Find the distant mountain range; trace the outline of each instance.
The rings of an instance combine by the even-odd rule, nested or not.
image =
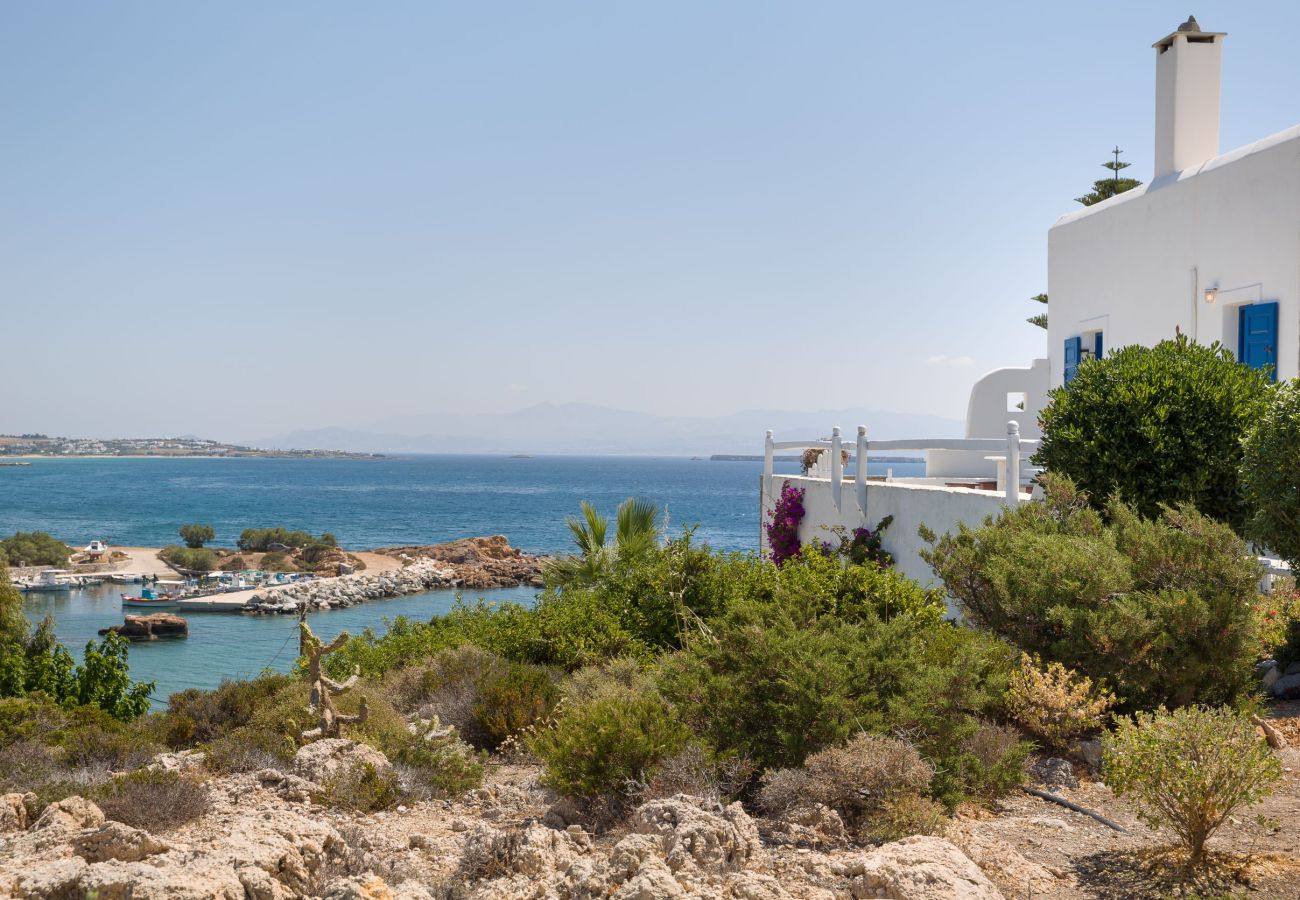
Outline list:
[[[804,411],[751,410],[718,417],[661,416],[578,403],[544,403],[503,414],[435,414],[404,416],[381,420],[359,429],[332,427],[297,431],[247,443],[269,449],[322,449],[377,453],[468,452],[653,455],[703,455],[719,453],[761,453],[764,431],[771,427],[779,440],[829,437],[832,426],[840,425],[847,441],[853,441],[858,424],[865,424],[872,439],[961,437],[963,422],[930,415],[859,409]]]

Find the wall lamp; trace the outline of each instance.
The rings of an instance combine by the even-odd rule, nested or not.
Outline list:
[[[1205,290],[1204,295],[1204,301],[1208,304],[1212,304],[1216,301],[1218,292],[1219,292],[1217,287]]]

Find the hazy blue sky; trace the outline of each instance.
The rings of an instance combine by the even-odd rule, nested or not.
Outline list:
[[[357,425],[398,413],[503,411],[545,400],[590,402],[651,412],[711,415],[747,408],[872,407],[962,416],[969,385],[985,369],[1024,363],[1045,351],[1044,333],[1022,322],[1045,283],[1046,229],[1088,186],[1117,142],[1143,181],[1151,172],[1154,68],[1152,44],[1194,11],[1205,29],[1226,31],[1222,132],[1225,151],[1300,122],[1300,7],[1293,2],[1092,4],[1026,3],[326,3],[3,3],[0,18],[0,431],[119,434],[192,432],[233,439],[330,424]]]

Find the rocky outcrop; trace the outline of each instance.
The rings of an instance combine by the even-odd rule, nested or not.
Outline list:
[[[396,558],[425,559],[447,564],[465,588],[482,588],[530,585],[541,586],[541,571],[547,557],[532,556],[510,546],[506,537],[501,535],[460,540],[444,544],[385,548],[376,551]]]
[[[7,793],[0,796],[0,834],[26,830],[32,822],[32,811],[36,808],[37,798],[34,793]]]
[[[71,832],[86,828],[97,827],[105,821],[105,815],[96,804],[82,797],[75,795],[50,804],[45,809],[32,827],[34,831],[51,830],[59,830]]]
[[[155,640],[161,638],[182,638],[188,636],[188,624],[186,619],[170,613],[160,612],[141,616],[126,615],[123,624],[99,630],[98,634],[102,636],[111,632],[132,640]]]
[[[97,828],[84,829],[73,836],[71,843],[73,853],[89,862],[100,862],[110,860],[133,862],[165,852],[170,849],[169,845],[155,838],[147,832],[115,821],[107,821]]]
[[[391,764],[384,754],[368,745],[341,738],[330,738],[316,741],[305,745],[296,752],[293,765],[295,775],[309,782],[324,785],[334,779],[369,766],[373,767],[376,772],[383,773],[391,770]]]
[[[913,836],[883,846],[842,864],[842,874],[850,880],[852,896],[856,898],[891,898],[895,900],[1003,900],[1003,894],[961,850],[947,840],[925,836]]]

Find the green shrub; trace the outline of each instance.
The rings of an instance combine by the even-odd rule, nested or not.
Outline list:
[[[1232,710],[1187,707],[1172,712],[1140,713],[1133,719],[1123,719],[1104,743],[1104,778],[1117,795],[1134,798],[1141,819],[1153,827],[1168,827],[1186,847],[1193,867],[1204,863],[1206,839],[1238,809],[1266,797],[1282,778],[1281,764],[1259,736],[1250,720]]]
[[[299,530],[290,530],[280,527],[265,529],[247,528],[242,531],[237,543],[238,548],[243,551],[262,552],[270,550],[274,544],[294,549],[300,549],[313,544],[323,544],[333,547],[338,545],[333,534],[325,533],[319,538],[313,537],[310,533]]]
[[[155,831],[172,829],[200,817],[210,806],[205,788],[200,784],[175,772],[145,768],[109,780],[92,797],[103,811],[106,817],[134,827]]]
[[[214,551],[206,549],[193,549],[176,545],[169,545],[158,552],[158,558],[179,569],[187,571],[204,572],[211,572],[217,568],[219,559]]]
[[[396,804],[402,794],[396,774],[390,769],[379,769],[370,762],[341,770],[325,784],[319,799],[328,806],[364,813],[386,809]]]
[[[227,572],[236,572],[243,571],[250,568],[242,555],[235,555],[225,559],[220,565],[219,570]]]
[[[455,797],[482,784],[486,754],[475,750],[453,735],[434,739],[415,735],[393,754],[393,761],[402,778],[404,794],[417,799],[445,799]]]
[[[1231,704],[1245,700],[1255,687],[1252,668],[1258,648],[1258,568],[1253,558],[1231,530],[1186,506],[1163,511],[1157,520],[1142,519],[1132,507],[1115,500],[1108,505],[1106,523],[1067,480],[1048,477],[1045,503],[1022,504],[973,530],[965,527],[934,542],[925,555],[971,622],[1044,659],[1058,662],[1114,689],[1127,710],[1198,703]]]
[[[120,722],[96,706],[83,706],[69,711],[66,724],[58,733],[50,736],[50,743],[60,748],[64,764],[78,768],[104,768],[118,771],[134,769],[146,764],[164,748],[153,742],[142,728]]]
[[[39,693],[66,709],[92,703],[122,721],[137,717],[147,711],[154,683],[131,682],[127,660],[129,641],[111,632],[100,641],[87,642],[82,665],[77,665],[69,652],[55,638],[53,617],[48,617],[33,630],[29,627],[22,610],[22,596],[11,586],[6,571],[0,570],[0,697],[19,697]]]
[[[899,739],[880,735],[858,734],[844,744],[810,754],[801,770],[774,770],[764,776],[759,802],[767,811],[778,814],[800,807],[822,804],[836,810],[850,826],[855,826],[874,811],[880,810],[887,801],[899,795],[928,793],[934,770],[913,746]]]
[[[478,699],[474,709],[474,717],[480,731],[485,737],[489,748],[496,747],[509,737],[547,718],[560,699],[560,692],[550,672],[539,666],[513,663],[498,671],[491,671],[485,674],[478,686]]]
[[[243,681],[224,680],[217,689],[209,690],[191,688],[171,695],[168,702],[168,710],[163,716],[163,729],[168,745],[176,749],[185,748],[212,741],[250,723],[259,708],[293,683],[293,678],[280,674],[263,674],[254,679]]]
[[[1242,530],[1248,513],[1238,473],[1242,463],[1242,438],[1254,423],[1266,415],[1274,390],[1267,373],[1238,363],[1221,345],[1200,346],[1181,335],[1152,347],[1130,346],[1114,351],[1104,359],[1081,363],[1072,382],[1049,393],[1050,403],[1039,415],[1043,441],[1033,461],[1076,482],[1099,508],[1117,493],[1146,517],[1159,516],[1162,504],[1190,503],[1203,513]]]
[[[1286,559],[1294,569],[1300,571],[1300,471],[1300,383],[1293,382],[1282,387],[1271,405],[1261,415],[1244,442],[1241,465],[1241,479],[1245,502],[1250,513],[1245,531],[1250,538]]]
[[[1022,728],[1042,741],[1049,749],[1066,750],[1074,739],[1101,727],[1103,714],[1115,703],[1114,696],[1104,689],[1095,689],[1091,680],[1056,662],[1050,663],[1044,668],[1038,658],[1022,653],[1019,670],[1013,674],[1007,696],[1007,711]]]
[[[959,626],[899,616],[885,622],[864,615],[860,621],[846,621],[830,616],[795,617],[795,605],[735,604],[726,616],[710,624],[715,640],[698,642],[664,662],[661,683],[666,696],[678,706],[685,722],[717,750],[746,756],[763,769],[799,767],[808,755],[840,743],[858,731],[880,732],[906,731],[936,767],[950,773],[956,768],[948,762],[961,751],[961,742],[980,728],[980,718],[1000,710],[1011,665],[1011,650],[1000,643]],[[962,796],[962,784],[936,778],[936,790],[945,802],[956,802]]]
[[[629,784],[644,784],[653,774],[660,761],[682,750],[690,740],[690,734],[663,699],[652,693],[610,693],[589,702],[562,707],[554,727],[540,731],[529,740],[529,747],[545,764],[544,784],[567,796],[589,798],[617,796],[626,790]]]
[[[195,549],[202,548],[205,543],[215,538],[215,531],[210,525],[194,523],[180,526],[178,533],[188,548]]]
[[[17,532],[12,536],[0,541],[0,551],[11,566],[49,566],[60,567],[67,564],[72,552],[70,547],[45,532]]]

